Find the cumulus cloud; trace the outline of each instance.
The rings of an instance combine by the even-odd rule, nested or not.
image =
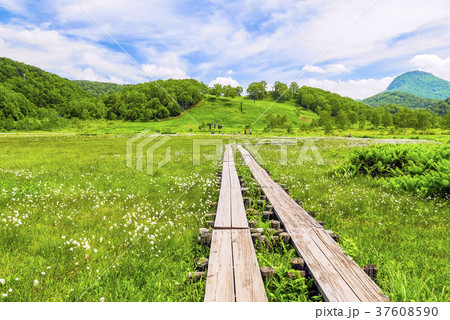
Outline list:
[[[355,99],[364,99],[382,92],[386,90],[389,84],[393,81],[394,77],[386,77],[381,79],[372,79],[350,80],[346,81],[336,80],[325,80],[307,79],[299,81],[299,85],[303,85],[318,88],[340,94],[340,95],[348,97]]]
[[[331,74],[329,73],[334,74],[348,73],[351,71],[342,64],[332,64],[324,67],[322,67],[311,65],[305,65],[302,70],[303,71],[312,73]]]
[[[188,79],[190,78],[184,71],[179,68],[167,67],[162,67],[152,64],[150,65],[143,65],[143,68],[146,73],[154,80],[163,79],[163,80],[170,79]]]
[[[440,77],[450,82],[450,57],[442,58],[436,55],[428,54],[420,54],[422,55],[417,55],[410,61],[413,67],[423,71],[431,73],[438,77]]]
[[[149,81],[142,69],[132,61],[123,53],[117,52],[97,44],[82,40],[72,39],[55,30],[44,30],[38,27],[26,27],[19,25],[6,25],[0,24],[0,55],[22,62],[33,65],[67,78],[121,83]]]
[[[0,0],[0,7],[2,7],[14,13],[16,13],[23,14],[27,12],[26,5],[26,0]]]
[[[267,82],[279,79],[295,80],[299,73],[299,66],[305,66],[303,70],[310,72],[310,77],[335,79],[339,74],[349,74],[356,78],[370,78],[370,65],[379,65],[389,60],[390,65],[407,69],[410,58],[422,53],[440,53],[442,57],[450,56],[450,20],[448,16],[450,5],[449,0],[380,0],[373,6],[374,0],[272,0],[212,1],[199,3],[194,1],[158,0],[147,1],[133,0],[78,0],[85,10],[72,1],[45,0],[45,6],[39,6],[28,0],[0,0],[0,6],[18,15],[9,21],[29,30],[37,27],[41,32],[55,30],[57,35],[32,33],[28,39],[21,38],[22,45],[14,37],[17,32],[12,24],[0,31],[0,37],[3,41],[2,55],[12,55],[15,59],[44,67],[53,72],[62,72],[69,77],[81,76],[105,79],[119,78],[131,83],[149,80],[141,68],[117,49],[107,34],[92,21],[91,16],[119,42],[123,44],[154,77],[161,78],[173,77],[180,78],[191,76],[200,80],[211,79],[218,74],[233,77],[243,84],[266,78]],[[48,36],[56,46],[43,49],[45,38],[37,38],[39,43],[33,44],[32,38],[39,35]],[[385,69],[377,77],[387,76],[400,71]],[[226,70],[239,70],[238,76]],[[37,10],[45,9],[42,15]],[[292,73],[294,78],[286,77]]]
[[[231,78],[233,77],[217,77],[216,79],[211,81],[209,84],[210,87],[213,87],[215,83],[216,84],[220,84],[224,86],[227,85],[231,85],[232,87],[236,87],[241,85],[235,80]]]
[[[63,70],[66,74],[70,75],[72,79],[81,80],[86,80],[100,82],[107,82],[119,84],[128,84],[127,80],[122,79],[108,73],[106,76],[96,73],[91,67],[83,68],[85,69],[79,68],[75,68],[71,66],[61,66],[61,70]]]

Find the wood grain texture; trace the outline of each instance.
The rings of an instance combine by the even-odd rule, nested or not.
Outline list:
[[[234,276],[233,272],[232,239],[232,234],[231,230],[214,230],[211,245],[205,293],[204,302],[235,302]]]
[[[232,229],[232,238],[233,258],[235,282],[236,302],[266,302],[267,300],[266,294],[253,244],[251,237],[250,230],[246,229]]]
[[[230,145],[225,146],[230,150],[230,161],[228,167],[230,178],[230,187],[231,209],[231,213],[232,229],[243,229],[248,228],[248,224],[244,205],[241,191],[241,187],[235,165],[232,151]]]
[[[382,302],[389,301],[388,297],[381,293],[381,289],[364,272],[342,249],[325,231],[322,226],[309,215],[276,183],[270,177],[266,172],[240,144],[238,148],[243,156],[245,162],[260,185],[264,193],[273,206],[276,214],[284,225],[286,230],[291,236],[292,242],[298,253],[303,257],[316,284],[326,301],[335,302],[355,302],[359,301],[368,302]]]
[[[222,178],[219,199],[217,209],[216,217],[214,227],[216,229],[221,229],[219,228],[227,229],[231,228],[232,219],[231,214],[231,194],[230,189],[231,185],[229,165],[231,149],[226,147],[224,155],[224,159],[222,167]]]
[[[267,299],[247,221],[245,209],[241,192],[241,188],[234,162],[233,152],[228,144],[225,148],[224,159],[222,167],[222,179],[216,217],[212,238],[204,302],[265,302]]]

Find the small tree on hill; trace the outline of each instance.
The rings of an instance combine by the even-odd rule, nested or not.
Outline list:
[[[247,92],[250,98],[254,100],[259,100],[263,99],[266,94],[267,93],[266,88],[267,83],[264,81],[260,81],[262,82],[254,82],[249,85],[247,89]]]

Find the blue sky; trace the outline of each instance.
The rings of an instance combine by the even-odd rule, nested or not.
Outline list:
[[[450,2],[446,0],[315,0],[293,1],[289,0],[195,1],[154,0],[150,1],[124,0],[0,0],[0,55],[37,66],[66,78],[123,83],[132,83],[171,78],[194,78],[209,84],[218,83],[247,86],[250,82],[264,80],[270,84],[278,80],[287,83],[297,81],[302,85],[314,86],[355,98],[364,98],[383,91],[394,77],[404,72],[416,69],[430,72],[450,81]],[[111,37],[126,50],[128,55],[113,41]]]

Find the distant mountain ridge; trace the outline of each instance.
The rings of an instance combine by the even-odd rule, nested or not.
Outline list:
[[[387,88],[387,92],[399,91],[408,93],[424,98],[444,100],[450,97],[450,82],[437,77],[430,73],[415,70],[417,71],[407,72],[395,78]]]
[[[386,91],[373,96],[363,100],[364,103],[373,107],[388,105],[400,105],[410,109],[424,109],[434,105],[440,101],[439,99],[422,98],[418,96],[408,93],[398,91],[394,91],[390,92]]]

